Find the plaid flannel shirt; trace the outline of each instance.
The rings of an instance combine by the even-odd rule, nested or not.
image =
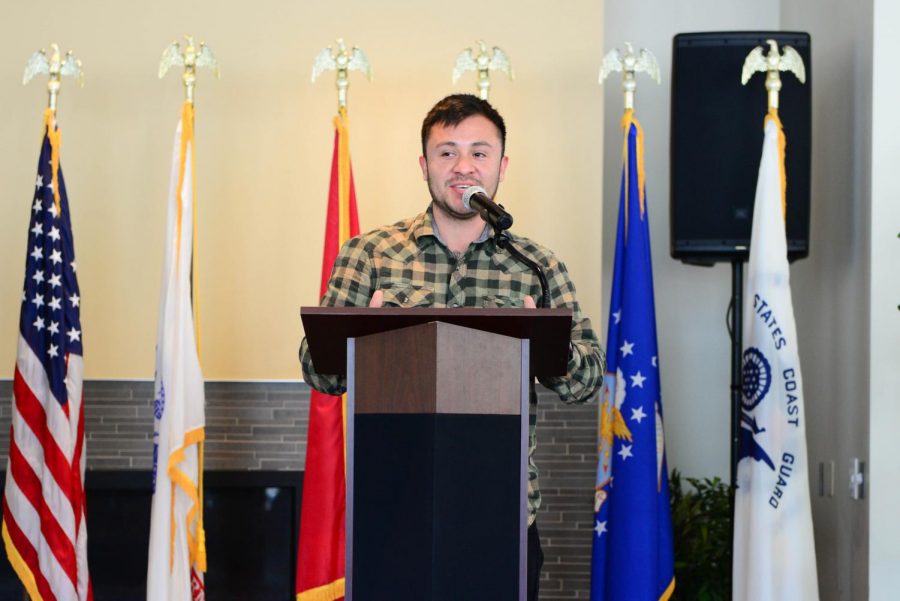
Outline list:
[[[531,269],[495,245],[494,240],[486,235],[474,242],[460,256],[452,252],[440,241],[430,205],[426,212],[393,225],[377,229],[347,241],[336,259],[322,306],[367,306],[373,293],[382,289],[384,306],[405,307],[523,307],[526,294],[538,299],[541,295],[540,282]],[[547,249],[526,238],[510,235],[512,242],[519,251],[541,265],[547,277],[552,306],[572,308],[573,314],[568,368],[566,376],[538,379],[542,384],[555,391],[564,403],[586,402],[601,385],[605,366],[605,355],[589,320],[582,314],[565,266]],[[305,381],[325,394],[339,395],[346,391],[345,377],[315,373],[305,338],[301,343],[300,356]],[[537,467],[534,462],[536,413],[533,401],[529,418],[529,526],[533,523],[540,504]]]

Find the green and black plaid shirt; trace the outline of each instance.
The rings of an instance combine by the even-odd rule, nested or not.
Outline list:
[[[367,306],[373,293],[381,288],[385,307],[523,307],[526,294],[538,299],[541,295],[540,282],[530,268],[496,246],[488,231],[459,255],[450,251],[440,239],[434,225],[432,210],[430,205],[426,212],[393,225],[377,229],[347,241],[336,259],[322,306]],[[571,307],[573,314],[568,371],[564,377],[542,378],[540,382],[557,393],[565,403],[586,402],[601,384],[605,367],[605,354],[589,321],[581,312],[565,266],[547,249],[526,238],[509,235],[518,250],[542,266],[547,277],[552,307]],[[333,395],[343,394],[346,387],[346,378],[315,373],[305,338],[301,345],[301,363],[305,381],[318,390]],[[537,468],[533,460],[535,445],[535,409],[532,403],[529,438],[529,525],[533,523],[540,503]]]

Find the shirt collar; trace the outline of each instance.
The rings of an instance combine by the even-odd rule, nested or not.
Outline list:
[[[442,245],[447,246],[441,235],[438,226],[433,214],[433,203],[431,203],[423,214],[416,218],[413,225],[413,234],[417,242],[421,245],[423,237],[429,236],[434,238],[439,241]],[[489,239],[492,231],[487,223],[484,228],[480,236],[472,242],[479,244]]]

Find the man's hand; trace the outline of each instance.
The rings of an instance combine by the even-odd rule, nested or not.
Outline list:
[[[373,293],[368,306],[371,308],[378,308],[382,307],[383,303],[383,292],[380,288]]]
[[[380,308],[383,304],[383,291],[380,288],[373,293],[368,306],[371,308]],[[524,308],[536,308],[536,302],[530,295],[526,295],[524,299]]]

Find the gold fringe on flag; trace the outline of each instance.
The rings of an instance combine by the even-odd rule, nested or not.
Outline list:
[[[786,179],[785,164],[786,138],[784,134],[783,127],[778,114],[777,108],[770,108],[764,122],[766,123],[770,120],[773,120],[778,129],[778,150],[779,160],[780,180],[781,196],[783,216],[786,218]]]
[[[345,107],[341,107],[338,114],[334,119],[334,125],[338,133],[338,160],[339,218],[339,241],[341,245],[350,238],[349,201],[350,179],[350,164],[349,141],[348,122],[347,111]]]
[[[623,161],[625,172],[625,181],[628,181],[629,174],[628,145],[629,129],[632,124],[635,126],[637,134],[637,160],[640,214],[643,218],[646,209],[645,204],[645,181],[644,158],[644,137],[642,127],[635,117],[633,109],[626,109],[621,122],[621,126],[625,132],[623,144]],[[628,232],[628,206],[629,198],[628,196],[629,186],[625,186],[625,231]]]
[[[175,486],[179,486],[192,501],[192,505],[186,517],[186,529],[188,540],[189,561],[191,566],[196,566],[199,571],[206,572],[205,531],[203,524],[203,462],[205,434],[205,428],[201,427],[186,433],[181,447],[170,455],[167,469],[172,485],[172,516],[174,516]],[[191,303],[194,315],[195,341],[199,361],[201,356],[199,302],[197,279],[197,216],[194,138],[194,106],[189,100],[183,103],[179,172],[177,195],[176,251],[176,257],[180,257],[180,250],[183,208],[182,194],[186,173],[189,147],[190,157],[192,221],[192,246],[190,266],[192,279],[191,292]],[[198,445],[198,483],[195,487],[192,478],[177,467],[185,459],[185,449],[193,444]],[[170,566],[174,556],[175,520],[171,519]],[[191,533],[190,525],[196,521],[196,536]],[[176,260],[176,270],[182,266]]]
[[[339,579],[317,588],[308,590],[298,593],[296,597],[297,601],[332,601],[345,597],[345,577]]]
[[[58,176],[60,157],[61,137],[61,133],[56,127],[55,118],[55,114],[52,109],[48,108],[44,112],[44,127],[51,145],[52,188],[57,215],[61,215],[60,194]]]

